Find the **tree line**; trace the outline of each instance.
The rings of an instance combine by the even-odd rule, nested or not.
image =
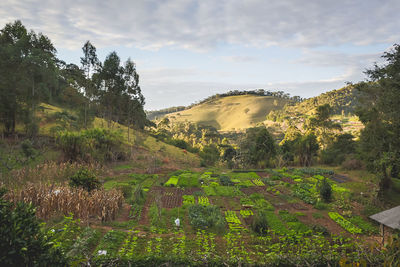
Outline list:
[[[139,76],[137,72],[135,63],[130,59],[123,63],[116,52],[111,52],[101,63],[97,56],[95,47],[87,40],[82,49],[83,53],[80,66],[62,61],[57,56],[57,51],[49,38],[41,33],[27,30],[19,20],[6,25],[0,32],[0,116],[3,133],[8,136],[15,134],[17,125],[23,125],[26,133],[32,136],[37,134],[40,121],[36,112],[42,103],[53,103],[73,108],[79,118],[79,128],[88,128],[96,115],[105,119],[112,128],[112,121],[143,129],[147,122],[146,115],[143,108],[145,101],[139,85]]]

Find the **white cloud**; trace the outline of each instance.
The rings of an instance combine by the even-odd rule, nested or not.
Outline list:
[[[237,63],[242,63],[253,62],[259,60],[255,57],[249,56],[238,55],[235,55],[231,56],[226,56],[222,57],[222,59],[228,62]]]
[[[288,0],[265,1],[261,0],[223,0],[219,1],[209,0],[179,0],[159,1],[153,0],[131,1],[127,0],[109,1],[83,0],[68,1],[54,0],[31,1],[1,0],[0,5],[0,25],[19,18],[30,28],[43,32],[53,40],[57,47],[76,49],[81,47],[82,43],[89,38],[96,46],[129,45],[149,49],[156,49],[167,46],[174,46],[188,49],[205,50],[216,46],[221,43],[226,43],[257,46],[280,45],[306,47],[312,47],[322,45],[337,45],[347,43],[362,45],[378,43],[393,43],[399,40],[400,35],[398,28],[400,21],[398,14],[400,2],[395,0],[382,1],[378,0],[368,1],[360,0],[350,1],[312,0],[308,1]]]

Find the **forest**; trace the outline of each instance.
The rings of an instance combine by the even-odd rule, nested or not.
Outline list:
[[[145,99],[140,86],[136,64],[129,57],[124,63],[115,51],[109,53],[102,63],[98,58],[95,47],[89,40],[83,44],[80,66],[57,59],[57,50],[46,35],[29,30],[19,20],[7,24],[0,31],[0,242],[0,263],[10,266],[201,266],[400,266],[400,245],[399,230],[385,229],[383,244],[379,224],[369,217],[400,204],[400,45],[396,44],[381,56],[385,64],[366,66],[366,80],[307,99],[280,91],[258,89],[245,91],[235,90],[211,96],[187,107],[181,106],[148,112],[144,110]],[[210,125],[187,120],[177,122],[170,117],[224,98],[235,97],[239,102],[242,96],[260,97],[273,103],[262,121],[240,131],[221,131]],[[352,122],[358,122],[361,126],[348,129]]]

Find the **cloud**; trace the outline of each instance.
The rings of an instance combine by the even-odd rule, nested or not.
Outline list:
[[[88,38],[98,47],[112,46],[116,44],[154,50],[164,47],[176,47],[197,50],[207,50],[224,43],[265,47],[272,45],[304,47],[313,47],[323,45],[336,45],[345,44],[366,45],[378,43],[393,43],[399,40],[400,35],[398,28],[400,21],[398,14],[400,2],[396,0],[378,1],[379,0],[367,1],[362,0],[348,1],[312,0],[308,1],[286,0],[265,1],[261,0],[223,0],[219,1],[209,0],[198,1],[194,0],[151,0],[133,1],[125,0],[107,1],[85,0],[66,1],[56,0],[28,1],[2,0],[0,4],[0,25],[20,18],[28,27],[46,34],[54,41],[57,47],[79,49]]]
[[[226,56],[222,57],[222,59],[228,62],[235,63],[244,63],[253,62],[259,60],[255,57],[249,56],[242,56],[235,55],[231,56]]]

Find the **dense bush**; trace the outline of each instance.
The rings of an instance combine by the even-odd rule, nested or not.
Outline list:
[[[94,128],[94,129],[85,130],[78,132],[63,131],[58,133],[56,140],[57,143],[63,151],[67,160],[73,161],[77,160],[90,161],[96,160],[101,162],[106,161],[112,161],[124,159],[125,153],[122,146],[123,142],[123,136],[118,132],[112,131],[105,129]]]
[[[260,212],[256,213],[253,219],[253,221],[251,225],[252,230],[256,233],[261,235],[265,234],[268,230],[268,225],[267,214],[264,212],[266,211],[258,211]]]
[[[34,148],[32,142],[28,139],[27,139],[21,142],[21,148],[23,153],[26,158],[33,158],[37,155],[38,151],[35,149]]]
[[[362,168],[363,166],[361,161],[357,159],[346,159],[342,164],[342,168],[344,168],[346,170],[358,170]]]
[[[215,228],[218,230],[223,229],[225,226],[225,222],[224,218],[221,214],[220,209],[216,206],[210,205],[206,206],[200,205],[193,205],[189,207],[189,217],[191,225],[192,225],[197,228],[203,228],[201,229],[210,228]]]
[[[92,172],[86,168],[81,168],[83,169],[78,170],[74,175],[70,177],[69,185],[73,187],[81,187],[88,191],[89,192],[100,187],[100,183],[93,172]]]
[[[219,178],[220,184],[224,186],[233,186],[234,184],[228,176],[221,175]]]
[[[41,228],[38,220],[35,215],[35,209],[30,205],[20,202],[14,209],[13,204],[3,199],[4,191],[0,189],[0,261],[2,266],[66,266],[66,260],[59,249],[54,248],[48,235]]]
[[[321,197],[325,202],[329,202],[331,200],[332,196],[332,188],[330,184],[326,178],[324,178],[319,186],[319,193]]]

